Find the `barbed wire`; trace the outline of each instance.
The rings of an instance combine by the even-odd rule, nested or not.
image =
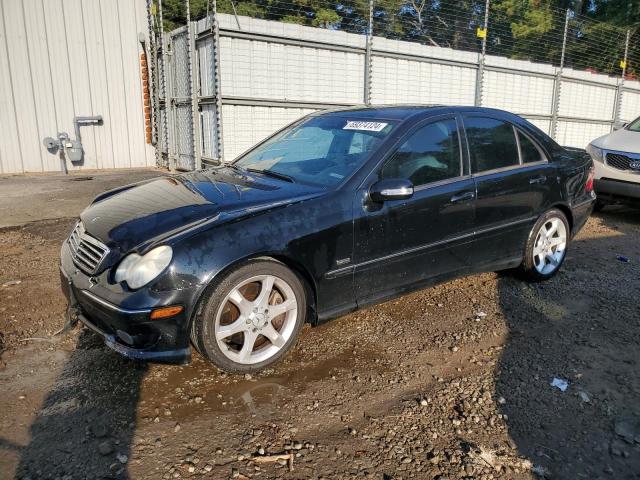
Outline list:
[[[369,9],[368,1],[360,0],[350,0],[338,2],[323,0],[289,0],[283,1],[275,0],[265,1],[243,0],[223,0],[218,3],[218,11],[223,13],[308,26],[352,33],[363,34],[367,33]]]
[[[489,8],[488,29],[484,31],[485,0],[464,0],[465,9],[459,9],[460,2],[425,0],[375,0],[373,8],[373,36],[415,42],[425,45],[475,52],[481,51],[483,36],[486,35],[486,54],[560,66],[568,11],[550,6],[531,9],[525,1],[520,8],[512,4],[492,3]],[[366,34],[368,29],[369,0],[220,0],[217,4],[218,12],[239,16],[275,21],[350,33]],[[569,11],[564,67],[621,76],[627,29]],[[631,34],[630,47],[625,67],[629,78],[640,77],[640,29],[636,28]],[[207,0],[190,0],[194,12],[194,19],[207,14]]]

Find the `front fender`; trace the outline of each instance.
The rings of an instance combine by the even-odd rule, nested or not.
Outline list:
[[[216,225],[206,230],[184,239],[173,246],[175,252],[171,267],[154,288],[194,288],[195,303],[199,302],[208,286],[232,267],[251,258],[266,256],[282,261],[305,276],[315,294],[318,309],[334,308],[354,301],[352,279],[350,275],[328,280],[325,274],[336,267],[340,259],[352,258],[353,238],[353,227],[351,205],[352,194],[337,194],[319,199],[314,199]]]

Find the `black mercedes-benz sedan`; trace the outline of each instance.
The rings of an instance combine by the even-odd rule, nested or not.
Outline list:
[[[562,264],[571,240],[587,220],[594,203],[592,161],[586,154],[565,150],[528,121],[504,111],[469,107],[396,106],[381,108],[354,108],[311,114],[284,128],[227,165],[129,185],[99,195],[83,213],[61,250],[61,277],[73,316],[103,337],[107,345],[128,357],[169,362],[189,362],[192,345],[219,368],[231,372],[254,372],[276,362],[293,346],[305,321],[314,325],[347,312],[455,277],[479,272],[512,269],[531,282],[552,278]]]

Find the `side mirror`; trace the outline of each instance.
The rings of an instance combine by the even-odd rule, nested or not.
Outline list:
[[[369,196],[372,201],[377,202],[383,202],[391,200],[401,200],[411,198],[414,192],[414,188],[412,182],[407,179],[385,179],[379,181],[372,185],[369,191]]]
[[[618,122],[613,125],[613,129],[614,131],[619,130],[624,128],[629,124],[627,123]]]

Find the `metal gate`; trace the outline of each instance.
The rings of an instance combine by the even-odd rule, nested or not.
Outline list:
[[[191,62],[190,35],[186,26],[169,33],[168,44],[168,60],[167,71],[169,79],[168,85],[169,99],[169,155],[170,167],[180,170],[195,170],[193,115],[191,81]]]
[[[170,169],[185,170],[193,170],[199,167],[195,146],[199,134],[197,126],[194,122],[198,116],[194,104],[197,108],[197,98],[194,103],[192,51],[193,53],[193,36],[189,27],[185,26],[169,33],[160,35],[161,41],[156,50],[155,66],[158,73],[156,81],[157,102],[153,102],[159,110],[156,116],[157,126],[157,148],[160,153],[159,158],[159,164]]]

